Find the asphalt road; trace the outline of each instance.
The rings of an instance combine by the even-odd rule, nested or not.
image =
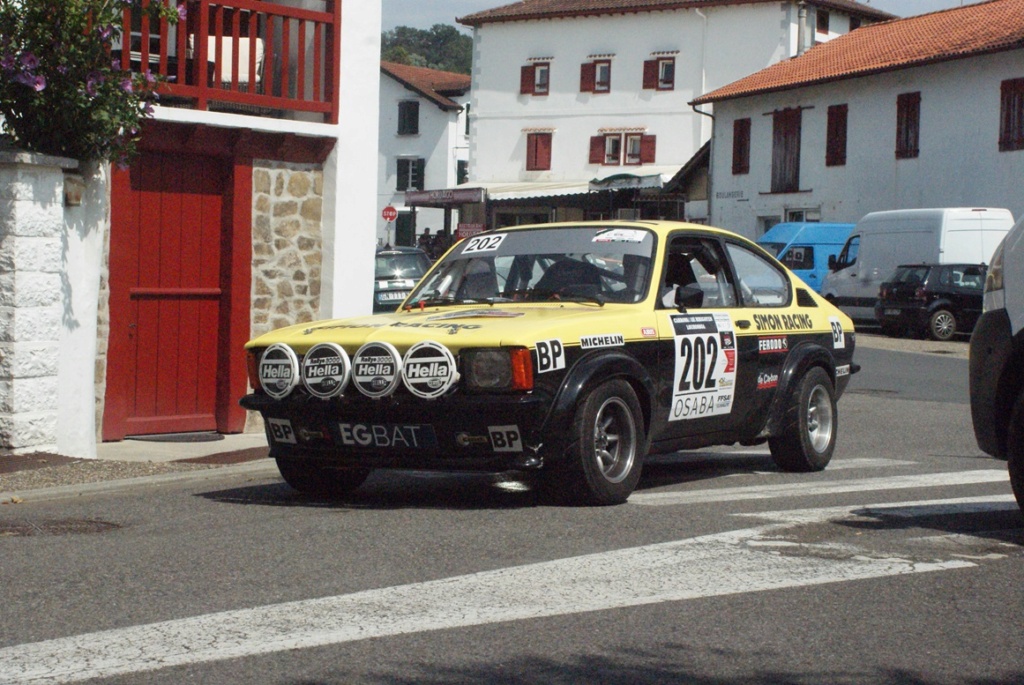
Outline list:
[[[718,449],[658,458],[648,464],[640,487],[625,506],[591,509],[540,506],[528,481],[505,477],[378,473],[343,504],[298,496],[276,478],[253,472],[0,507],[0,601],[0,683],[278,683],[295,685],[369,683],[690,683],[709,684],[846,683],[991,685],[1024,682],[1024,519],[1011,497],[1004,465],[983,455],[974,443],[966,397],[966,361],[961,357],[861,347],[856,360],[864,366],[840,403],[840,439],[834,461],[822,474],[784,474],[775,469],[765,447]]]

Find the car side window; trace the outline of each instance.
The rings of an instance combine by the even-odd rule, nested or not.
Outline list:
[[[793,269],[814,269],[814,250],[813,246],[792,246],[785,254],[780,261],[788,268]]]
[[[843,268],[851,266],[856,263],[859,249],[859,235],[850,238],[844,246],[837,259],[837,268]]]
[[[687,309],[736,307],[737,297],[729,272],[727,261],[718,241],[710,238],[686,236],[673,238],[668,246],[657,307],[676,309],[679,304],[683,304]]]
[[[738,244],[728,242],[727,249],[735,271],[740,292],[742,307],[771,307],[788,305],[790,298],[790,284],[786,275],[760,255]]]

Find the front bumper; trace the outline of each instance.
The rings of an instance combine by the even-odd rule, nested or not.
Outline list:
[[[338,466],[356,466],[374,468],[411,468],[429,470],[466,470],[495,471],[538,468],[543,464],[541,450],[546,441],[538,432],[550,405],[549,399],[537,393],[526,395],[451,395],[430,401],[404,395],[397,395],[378,400],[360,397],[321,400],[302,393],[295,393],[282,402],[261,394],[249,394],[239,402],[244,408],[259,411],[264,418],[271,457],[314,459]]]

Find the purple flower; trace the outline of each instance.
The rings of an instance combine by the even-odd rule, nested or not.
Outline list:
[[[33,89],[38,92],[44,90],[46,86],[46,81],[44,76],[34,76],[26,72],[18,73],[14,78],[15,81]]]
[[[185,21],[187,17],[187,7],[184,5],[178,5],[177,10],[179,21]]]
[[[149,102],[145,102],[142,106],[141,110],[143,115],[148,117],[154,115],[154,110],[152,106]]]
[[[104,41],[108,40],[111,36],[113,34],[114,28],[111,24],[98,29],[99,37]]]
[[[96,89],[98,85],[102,84],[104,80],[102,75],[100,73],[93,71],[88,74],[85,89],[86,93],[91,97],[95,97],[97,93]]]
[[[46,88],[47,83],[45,77],[41,75],[38,75],[33,78],[33,83],[31,84],[35,91],[40,92]]]
[[[25,51],[21,56],[20,61],[23,68],[29,71],[34,71],[39,65],[39,60],[33,53]]]
[[[0,60],[0,68],[9,71],[15,68],[16,59],[13,53],[6,53]]]
[[[145,81],[150,85],[156,84],[156,78],[151,71],[147,69],[144,73]]]
[[[128,93],[132,93],[134,89],[132,82],[130,78],[126,77],[121,80],[121,89]]]

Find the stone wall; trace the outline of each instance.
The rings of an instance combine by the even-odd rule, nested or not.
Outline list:
[[[323,172],[319,166],[259,161],[254,165],[253,190],[253,241],[252,334],[256,336],[286,325],[313,321],[318,318],[321,285],[322,239]]]

